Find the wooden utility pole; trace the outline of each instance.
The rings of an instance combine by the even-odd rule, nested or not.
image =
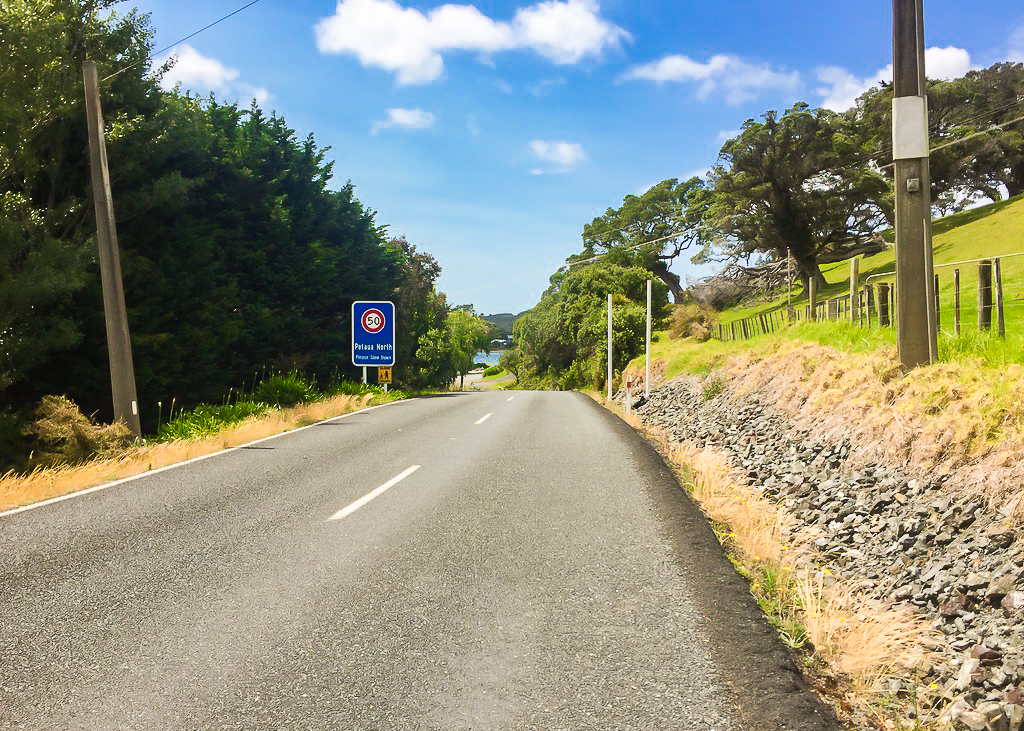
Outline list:
[[[129,332],[124,296],[114,212],[110,185],[96,62],[85,61],[83,65],[94,203],[96,216],[100,266],[115,420],[123,421],[137,438],[142,438]]]
[[[895,169],[896,227],[896,317],[898,327],[898,347],[901,364],[907,369],[933,362],[937,351],[937,334],[934,308],[928,122],[924,57],[923,0],[893,0],[894,93],[893,104],[893,153]]]

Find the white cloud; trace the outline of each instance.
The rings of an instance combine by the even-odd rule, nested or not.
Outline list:
[[[190,45],[184,44],[175,52],[154,62],[154,67],[159,67],[171,57],[175,59],[174,65],[162,78],[160,82],[162,88],[169,90],[179,84],[188,89],[203,91],[211,91],[226,96],[236,96],[244,100],[255,99],[258,105],[264,105],[272,96],[266,88],[239,81],[240,71],[225,65],[219,60],[204,56]]]
[[[858,97],[865,92],[883,82],[892,82],[894,67],[890,64],[863,79],[839,67],[821,67],[816,72],[817,80],[825,85],[816,90],[823,98],[822,106],[835,111],[844,111],[854,106]],[[973,68],[968,51],[954,47],[931,47],[925,51],[925,67],[928,78],[933,79],[949,80],[961,77]]]
[[[565,167],[574,165],[586,159],[582,146],[578,143],[572,143],[561,141],[532,140],[530,146],[536,157],[544,161]]]
[[[630,69],[621,78],[626,81],[635,80],[646,80],[660,82],[698,83],[698,98],[705,99],[719,90],[724,93],[727,103],[737,105],[755,98],[760,91],[774,89],[793,92],[800,87],[800,76],[798,72],[778,71],[765,64],[751,64],[734,55],[716,54],[706,62],[696,61],[682,55],[671,55],[650,63]]]
[[[363,66],[380,68],[396,74],[399,84],[425,84],[437,80],[443,72],[443,52],[468,51],[484,54],[520,49],[531,49],[556,64],[574,64],[589,56],[597,56],[607,48],[617,46],[629,34],[600,18],[597,0],[546,0],[518,10],[511,23],[493,21],[471,5],[446,4],[426,13],[399,5],[395,0],[339,0],[334,15],[319,22],[315,28],[318,49],[322,52],[354,55]]]
[[[625,31],[603,20],[598,16],[599,6],[596,0],[547,0],[529,7],[518,10],[513,25],[514,33],[522,47],[533,49],[546,58],[558,64],[576,64],[587,56],[599,54],[605,47],[614,46],[630,36]]]
[[[176,58],[174,66],[161,78],[161,86],[169,90],[179,83],[186,87],[196,86],[209,90],[226,93],[232,83],[241,76],[238,70],[227,67],[218,60],[204,56],[191,46],[187,44],[171,55]],[[156,66],[161,65],[166,59],[156,61]]]
[[[426,129],[432,127],[436,121],[435,115],[419,108],[412,109],[396,108],[387,109],[388,120],[377,122],[373,125],[372,132],[375,135],[384,129],[395,127],[410,129]]]

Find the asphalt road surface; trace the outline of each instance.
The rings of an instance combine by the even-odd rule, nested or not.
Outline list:
[[[0,518],[0,728],[41,730],[222,729],[378,730],[449,729],[495,730],[660,729],[723,731],[837,728],[829,712],[815,700],[761,617],[700,516],[654,451],[623,423],[578,393],[491,392],[438,395],[363,412],[67,500]]]

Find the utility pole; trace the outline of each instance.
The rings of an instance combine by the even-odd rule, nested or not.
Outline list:
[[[113,206],[109,177],[97,69],[94,61],[85,61],[83,65],[94,203],[97,223],[97,233],[107,339],[115,420],[123,422],[138,439],[142,437],[129,332],[124,296]]]
[[[898,327],[898,350],[902,367],[908,369],[933,362],[937,352],[931,231],[931,209],[928,122],[924,52],[923,0],[893,0],[894,93],[893,104],[893,154],[895,171],[896,227],[896,315]]]

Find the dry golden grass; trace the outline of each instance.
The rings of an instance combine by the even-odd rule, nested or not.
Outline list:
[[[273,411],[263,417],[249,420],[228,428],[214,436],[195,440],[184,440],[131,447],[120,455],[79,465],[43,468],[26,475],[7,474],[0,479],[0,510],[16,507],[63,495],[199,457],[208,455],[310,424],[365,408],[373,395],[340,396],[318,402]]]
[[[860,461],[882,461],[902,465],[916,472],[947,476],[955,488],[985,497],[991,504],[1020,517],[1024,499],[1024,367],[1010,364],[997,371],[968,363],[940,364],[918,369],[904,376],[894,364],[894,352],[878,352],[866,355],[842,352],[820,345],[780,340],[771,351],[734,357],[723,369],[723,375],[737,395],[755,393],[780,407],[795,420],[811,428],[816,437],[824,441],[850,440],[857,445]]]
[[[802,620],[814,649],[832,666],[853,679],[855,692],[871,693],[880,692],[888,679],[905,677],[909,669],[932,654],[932,649],[942,638],[936,629],[922,616],[904,608],[889,607],[865,597],[857,582],[828,580],[824,572],[803,570],[796,583],[802,609]]]
[[[814,564],[809,547],[813,534],[796,529],[795,522],[786,512],[750,485],[731,467],[725,454],[689,443],[671,443],[664,433],[652,432],[635,416],[624,416],[626,421],[652,438],[669,461],[681,471],[694,497],[711,520],[727,527],[726,540],[735,558],[754,579],[768,575],[792,577],[779,583],[779,599],[789,604],[789,611],[801,621],[817,656],[835,671],[850,678],[854,696],[848,700],[868,707],[871,695],[883,689],[885,681],[893,677],[905,677],[915,664],[931,655],[941,636],[924,617],[904,608],[888,606],[869,599],[858,582],[842,581]]]

